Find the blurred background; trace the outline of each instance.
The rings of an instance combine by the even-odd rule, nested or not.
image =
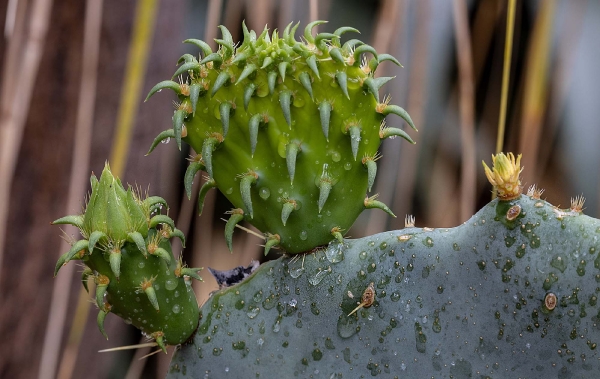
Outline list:
[[[418,143],[413,146],[398,138],[384,143],[374,190],[399,218],[391,219],[383,212],[363,212],[349,233],[352,238],[403,227],[405,214],[415,215],[417,227],[450,227],[464,222],[491,199],[491,188],[486,181],[480,161],[490,162],[497,143],[508,0],[162,0],[2,0],[0,4],[0,221],[0,378],[161,378],[165,375],[171,355],[160,354],[140,360],[149,350],[97,353],[101,349],[144,342],[138,331],[110,315],[105,324],[109,342],[96,330],[96,309],[80,286],[80,269],[74,262],[64,267],[56,278],[52,277],[55,261],[69,246],[61,237],[78,235],[76,230],[49,226],[53,219],[81,211],[92,171],[99,175],[107,158],[122,181],[150,188],[152,194],[164,197],[170,205],[169,214],[189,238],[183,257],[190,265],[226,269],[261,258],[261,240],[249,234],[236,232],[233,255],[227,251],[223,236],[223,213],[232,207],[215,190],[209,194],[202,217],[196,216],[195,203],[184,196],[183,178],[190,150],[177,151],[174,144],[161,145],[149,157],[144,156],[155,135],[170,127],[174,94],[162,93],[142,103],[151,86],[173,74],[178,57],[187,52],[197,55],[198,51],[180,42],[187,38],[200,38],[214,45],[220,23],[228,27],[237,41],[241,38],[241,20],[254,29],[281,29],[291,21],[301,21],[301,28],[314,19],[330,20],[318,31],[332,31],[345,24],[361,30],[360,39],[398,58],[404,69],[385,62],[378,70],[378,76],[397,76],[381,90],[409,112],[420,132],[407,131]],[[582,194],[587,198],[585,213],[598,218],[600,211],[598,183],[600,179],[600,2],[595,0],[518,0],[516,7],[504,145],[504,150],[522,154],[524,188],[535,183],[546,190],[543,196],[553,204],[568,208],[571,197]],[[203,272],[204,281],[195,288],[200,304],[218,287],[208,271]],[[402,126],[395,117],[391,126]]]

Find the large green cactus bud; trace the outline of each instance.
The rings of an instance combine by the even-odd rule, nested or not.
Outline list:
[[[173,221],[167,215],[160,215],[160,209],[167,204],[161,197],[148,197],[144,198],[130,187],[126,191],[118,178],[114,178],[107,164],[98,182],[95,176],[91,176],[92,192],[84,213],[80,215],[67,216],[56,220],[53,224],[72,224],[80,229],[83,239],[73,243],[71,249],[60,257],[56,265],[55,276],[63,265],[72,260],[82,260],[86,267],[83,272],[82,281],[86,289],[88,278],[93,277],[96,284],[96,304],[100,310],[97,319],[100,331],[106,336],[103,325],[106,315],[111,311],[153,338],[164,351],[166,344],[178,344],[187,340],[198,326],[198,306],[189,282],[186,277],[201,279],[196,272],[200,269],[185,267],[181,260],[174,260],[169,239],[177,236],[184,243],[183,233],[175,228]]]
[[[147,97],[165,88],[173,89],[179,97],[173,119],[173,128],[163,132],[154,140],[150,152],[163,140],[174,138],[180,148],[182,140],[190,144],[199,155],[192,160],[185,178],[189,196],[194,175],[204,169],[209,177],[200,192],[200,209],[206,192],[213,187],[218,187],[235,206],[225,234],[230,247],[235,224],[245,219],[266,234],[265,253],[273,246],[278,245],[290,253],[302,252],[327,243],[349,228],[365,208],[379,208],[393,215],[389,209],[374,197],[365,197],[375,181],[377,152],[383,138],[399,136],[413,143],[412,139],[400,128],[385,127],[385,117],[393,112],[415,128],[407,112],[398,106],[389,104],[389,97],[380,100],[379,90],[391,77],[374,77],[378,64],[387,60],[399,65],[398,60],[387,54],[377,54],[374,48],[354,38],[341,45],[342,33],[358,31],[348,27],[339,28],[333,33],[312,34],[313,27],[325,21],[314,21],[305,28],[302,43],[294,38],[298,25],[286,27],[281,37],[276,31],[269,35],[267,28],[259,35],[243,26],[244,41],[237,49],[229,31],[221,25],[222,39],[218,39],[219,49],[215,52],[203,41],[190,39],[186,41],[202,49],[203,58],[197,59],[189,54],[182,56],[173,77],[180,76],[179,83],[168,79],[156,85]],[[366,61],[363,53],[369,53],[372,57]]]

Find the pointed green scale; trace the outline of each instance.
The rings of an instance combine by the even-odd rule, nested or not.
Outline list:
[[[245,87],[243,97],[244,105],[244,109],[247,111],[251,99],[255,92],[257,87],[254,83],[250,83]]]
[[[290,253],[300,253],[328,243],[334,238],[330,232],[335,226],[347,231],[365,207],[363,201],[373,182],[373,170],[364,165],[359,156],[375,156],[380,146],[380,126],[385,118],[379,100],[379,90],[390,78],[376,76],[360,65],[363,54],[377,61],[392,60],[358,39],[351,39],[341,44],[340,35],[358,30],[344,26],[333,32],[313,29],[320,21],[310,25],[297,35],[299,24],[288,25],[280,35],[267,29],[254,32],[242,25],[244,40],[231,52],[228,46],[237,46],[222,35],[219,52],[206,55],[197,69],[191,71],[193,78],[182,78],[190,82],[190,105],[196,110],[185,118],[187,136],[182,140],[201,153],[211,182],[202,187],[201,194],[216,186],[235,207],[244,210],[246,220],[264,233],[280,236],[280,250]],[[214,135],[222,132],[224,120],[221,114],[220,103],[242,101],[245,109],[230,114],[226,139],[215,140]],[[198,83],[214,95],[192,97],[194,83]],[[360,130],[344,130],[350,119],[360,124]],[[256,180],[245,176],[250,167],[261,178]],[[291,144],[302,141],[300,156]],[[306,223],[319,215],[323,217],[322,222]],[[322,180],[323,165],[327,165],[327,180]],[[297,206],[286,205],[285,199],[295,199]],[[262,115],[268,115],[268,127],[263,127],[266,121]],[[187,99],[181,94],[179,101]]]
[[[204,168],[204,164],[199,161],[192,161],[188,166],[185,173],[184,178],[184,185],[188,199],[191,199],[192,191],[193,181],[197,173]]]
[[[332,107],[330,102],[324,101],[318,107],[319,111],[321,127],[323,133],[327,141],[329,141],[329,127]]]
[[[280,244],[280,236],[276,234],[275,235],[269,234],[265,243],[264,250],[264,254],[265,256],[269,253],[270,249]]]
[[[237,224],[243,220],[244,216],[244,212],[241,208],[236,208],[229,212],[230,216],[226,224],[225,229],[225,238],[229,251],[232,252],[232,243],[233,233]]]
[[[294,141],[286,145],[286,163],[291,183],[293,184],[295,172],[296,164],[296,160],[297,156],[300,151],[300,144]]]
[[[297,202],[293,200],[288,200],[283,203],[281,217],[282,224],[285,226],[289,217],[293,211],[298,209]]]
[[[219,109],[221,119],[222,129],[222,133],[223,137],[226,137],[229,129],[229,119],[232,112],[234,108],[230,102],[224,102],[220,104]]]
[[[209,190],[216,187],[217,185],[214,179],[210,178],[207,178],[207,179],[200,189],[199,193],[198,204],[198,215],[202,215],[203,208],[204,204],[204,201]]]
[[[304,88],[308,93],[309,94],[311,99],[313,99],[312,81],[311,80],[310,74],[307,72],[303,72],[297,77]]]

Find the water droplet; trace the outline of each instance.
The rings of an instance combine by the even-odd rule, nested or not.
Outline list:
[[[361,260],[365,260],[367,257],[367,253],[364,251],[363,251],[359,253],[359,257]]]
[[[326,257],[330,263],[336,263],[340,262],[344,260],[344,254],[342,250],[342,246],[343,245],[339,244],[338,245],[332,246],[325,251]]]
[[[139,262],[138,265],[139,268],[144,268],[145,264],[144,262]]]
[[[166,137],[168,138],[162,140],[161,143],[166,144],[170,142],[170,137]]]
[[[225,191],[227,195],[228,194],[232,194],[233,192],[233,188],[231,187],[229,188]]]
[[[360,328],[357,324],[357,318],[352,316],[348,317],[346,314],[342,314],[338,320],[337,326],[337,330],[338,334],[341,338],[348,338],[352,336],[358,332]]]
[[[331,160],[332,158],[333,162],[339,162],[341,158],[341,156],[339,152],[334,151],[331,155]]]
[[[170,278],[165,281],[165,288],[170,291],[174,290],[178,285],[178,280],[171,278]]]
[[[290,269],[289,272],[291,277],[295,279],[301,276],[304,271],[304,268],[300,267],[298,268]]]
[[[179,305],[178,304],[174,304],[176,305],[173,305],[172,310],[173,313],[177,314],[179,313],[181,309]]]
[[[265,187],[262,187],[259,191],[259,196],[264,200],[268,199],[270,196],[270,192],[269,188]]]
[[[250,319],[254,319],[260,312],[260,308],[255,306],[250,306],[246,314]]]
[[[344,164],[344,169],[346,170],[350,170],[352,168],[352,164],[349,162],[348,162]]]
[[[304,241],[306,240],[308,236],[306,230],[305,232],[304,230],[300,232],[299,238]]]

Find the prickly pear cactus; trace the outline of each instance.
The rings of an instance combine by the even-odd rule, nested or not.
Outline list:
[[[96,176],[91,176],[92,192],[84,213],[60,218],[53,224],[70,224],[79,228],[83,238],[73,243],[71,249],[59,258],[55,271],[55,276],[62,266],[73,260],[81,260],[85,266],[82,276],[83,285],[88,290],[88,279],[93,278],[96,285],[96,304],[99,309],[97,320],[100,331],[108,339],[103,326],[106,315],[112,312],[135,326],[152,339],[164,350],[166,344],[174,345],[186,341],[196,329],[198,324],[198,306],[187,276],[201,280],[197,273],[199,269],[185,267],[181,260],[174,260],[169,239],[177,236],[184,244],[184,237],[168,216],[160,214],[160,209],[167,204],[161,197],[143,197],[130,187],[126,191],[119,180],[112,175],[107,164],[98,182]]]
[[[600,367],[599,341],[600,221],[581,214],[582,198],[574,199],[570,209],[561,210],[540,199],[541,192],[533,187],[526,196],[520,194],[518,157],[501,155],[494,157],[494,168],[486,170],[500,196],[482,209],[463,225],[449,229],[416,228],[411,223],[404,229],[355,240],[334,241],[325,249],[303,256],[283,257],[265,264],[241,284],[216,292],[201,308],[199,329],[193,341],[183,346],[173,357],[168,378],[214,378],[237,377],[270,378],[291,377],[308,378],[425,377],[476,378],[597,378]]]
[[[231,235],[237,223],[245,219],[266,234],[265,255],[272,246],[279,246],[289,253],[304,252],[341,237],[365,208],[379,208],[393,215],[387,206],[377,200],[377,195],[364,198],[373,185],[377,169],[378,149],[382,139],[399,136],[413,143],[412,139],[400,128],[385,126],[386,115],[396,114],[414,128],[409,115],[399,106],[389,104],[390,98],[380,98],[379,88],[393,78],[374,76],[376,68],[383,61],[399,62],[389,54],[378,54],[374,48],[356,39],[340,44],[342,33],[358,31],[347,26],[330,33],[311,34],[313,27],[325,21],[315,21],[306,26],[301,43],[294,36],[298,25],[286,27],[281,37],[276,30],[270,36],[267,28],[258,36],[243,25],[244,41],[237,48],[229,31],[221,25],[222,39],[218,39],[219,49],[215,52],[203,41],[191,39],[186,41],[201,49],[204,56],[200,59],[188,54],[182,56],[173,78],[179,77],[179,83],[168,79],[156,85],[147,97],[166,88],[174,90],[179,98],[173,118],[173,127],[160,134],[153,143],[150,152],[162,141],[174,138],[180,149],[182,140],[190,144],[199,154],[193,158],[184,179],[189,196],[194,178],[199,170],[207,171],[207,180],[200,191],[200,212],[204,197],[209,189],[217,186],[234,205],[226,230],[226,239],[231,250]],[[364,57],[365,52],[373,56],[368,60]]]

